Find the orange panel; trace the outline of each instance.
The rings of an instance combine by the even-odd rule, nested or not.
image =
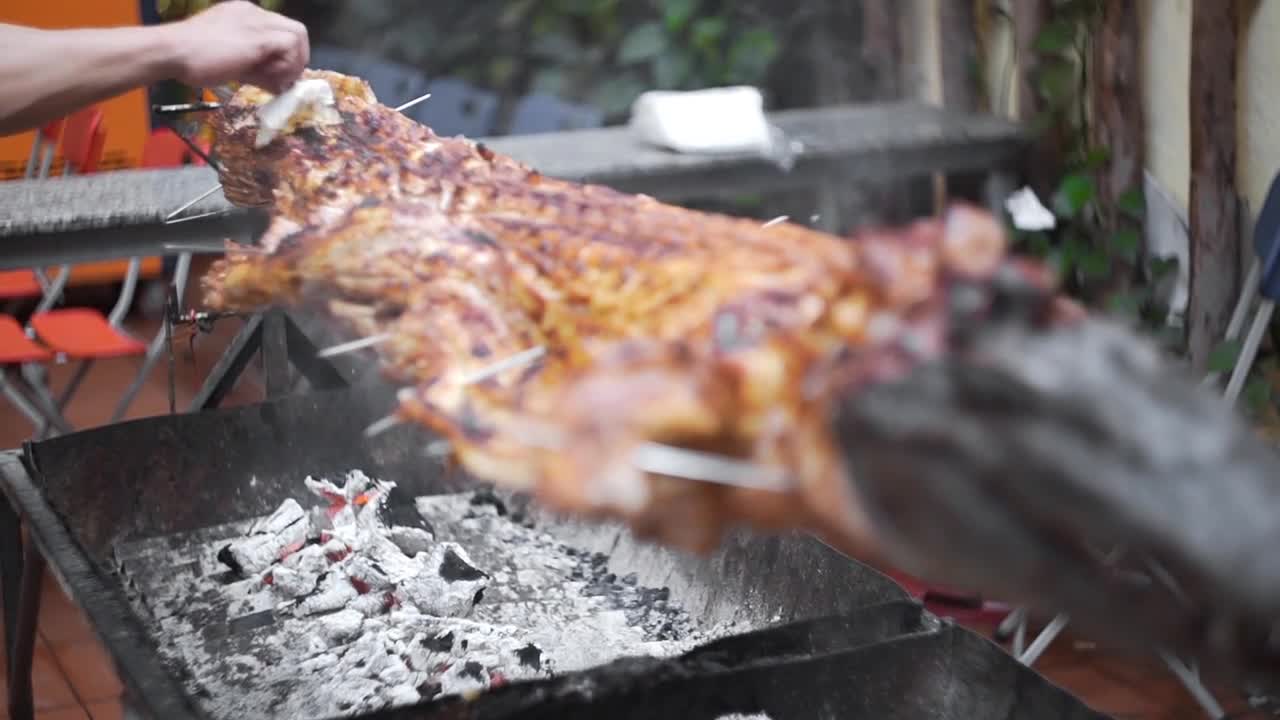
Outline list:
[[[80,264],[73,266],[68,281],[68,286],[85,286],[118,282],[123,279],[128,267],[128,260],[113,260]],[[140,279],[152,279],[162,276],[163,260],[159,257],[149,257],[142,260],[139,275]],[[56,275],[58,268],[46,268],[47,275]]]
[[[141,24],[139,0],[0,0],[0,22],[50,29],[85,27],[137,26]],[[137,89],[103,102],[104,124],[108,130],[101,170],[139,167],[143,147],[150,130],[146,89]],[[0,137],[0,179],[22,178],[35,134],[30,132]],[[59,155],[54,162],[54,173],[61,173],[62,160]]]

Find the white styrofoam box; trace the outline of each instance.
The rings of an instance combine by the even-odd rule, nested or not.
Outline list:
[[[682,153],[733,153],[752,152],[769,153],[773,151],[773,137],[764,112],[763,96],[757,88],[746,86],[734,86],[693,91],[651,91],[643,94],[633,103],[629,125],[633,133],[645,142]]]
[[[1150,172],[1144,172],[1145,228],[1145,246],[1148,260],[1159,258],[1176,258],[1178,262],[1177,276],[1168,299],[1171,320],[1185,314],[1189,299],[1189,224],[1185,213],[1169,193],[1163,189]]]

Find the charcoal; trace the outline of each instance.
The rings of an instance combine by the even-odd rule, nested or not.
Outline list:
[[[275,716],[311,720],[356,715],[445,696],[468,695],[508,681],[546,677],[599,665],[630,654],[674,655],[706,638],[662,588],[644,587],[635,576],[618,576],[609,570],[607,556],[568,546],[515,517],[509,504],[486,492],[418,498],[410,505],[421,521],[382,511],[392,486],[353,472],[340,483],[307,478],[306,487],[321,499],[321,512],[305,512],[297,502],[253,523],[199,531],[197,542],[146,542],[146,550],[121,549],[126,566],[159,551],[185,553],[168,559],[160,566],[189,567],[181,597],[173,597],[164,572],[129,570],[139,604],[163,602],[163,613],[147,614],[160,626],[161,650],[212,719]],[[221,578],[209,568],[226,567],[217,552],[273,531],[292,528],[291,518],[310,530],[297,551],[274,558],[259,574],[231,571]]]

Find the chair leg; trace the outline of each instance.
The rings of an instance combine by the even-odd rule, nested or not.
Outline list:
[[[1018,660],[1029,667],[1035,663],[1062,631],[1064,631],[1069,623],[1069,616],[1064,613],[1056,615],[1044,629],[1039,633],[1022,654],[1018,656]]]
[[[44,560],[35,542],[29,541],[24,544],[21,588],[18,603],[18,620],[11,646],[12,650],[9,669],[9,693],[8,704],[10,720],[34,720],[34,709],[32,680],[35,640],[45,565]]]
[[[29,419],[38,432],[42,429],[47,420],[37,405],[25,396],[5,375],[5,371],[0,371],[0,392],[24,415]]]
[[[1224,397],[1228,403],[1234,405],[1254,364],[1263,337],[1268,327],[1275,308],[1275,302],[1264,298],[1259,305],[1244,341],[1237,361],[1224,393]]]
[[[50,400],[57,411],[58,417],[63,419],[64,423],[69,426],[69,423],[65,423],[65,410],[70,401],[83,382],[95,362],[91,359],[81,361],[74,374],[56,401],[52,398],[51,393],[45,392],[44,395]],[[48,436],[49,429],[54,428],[54,423],[47,421],[41,425],[37,434],[38,439],[43,439]],[[45,389],[42,385],[41,390]]]
[[[37,429],[37,437],[44,437],[49,426],[64,434],[74,431],[72,427],[57,408],[56,402],[42,383],[30,381],[20,373],[14,373],[7,383],[0,389],[4,394],[21,407],[35,412],[39,419],[32,419]]]
[[[1228,717],[1218,701],[1199,678],[1198,673],[1193,670],[1180,660],[1166,653],[1161,653],[1162,660],[1188,692],[1212,720],[1223,720]]]
[[[1238,337],[1243,326],[1253,300],[1256,296],[1260,286],[1261,276],[1260,264],[1255,260],[1251,265],[1229,322],[1224,339],[1230,342]],[[1222,372],[1210,372],[1202,379],[1201,384],[1205,386],[1216,386],[1221,377]]]
[[[166,346],[166,339],[163,327],[155,336],[148,347],[141,367],[131,383],[117,404],[108,422],[115,423],[122,419],[137,396],[156,365],[165,352]]]

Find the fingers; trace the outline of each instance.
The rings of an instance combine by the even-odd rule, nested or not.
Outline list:
[[[260,56],[257,63],[248,70],[243,80],[274,93],[279,93],[287,89],[295,82],[305,69],[309,56],[309,48],[306,41],[305,28],[300,36],[294,28],[280,28],[272,31],[264,37],[264,41],[260,46]],[[301,24],[293,23],[301,28]]]

